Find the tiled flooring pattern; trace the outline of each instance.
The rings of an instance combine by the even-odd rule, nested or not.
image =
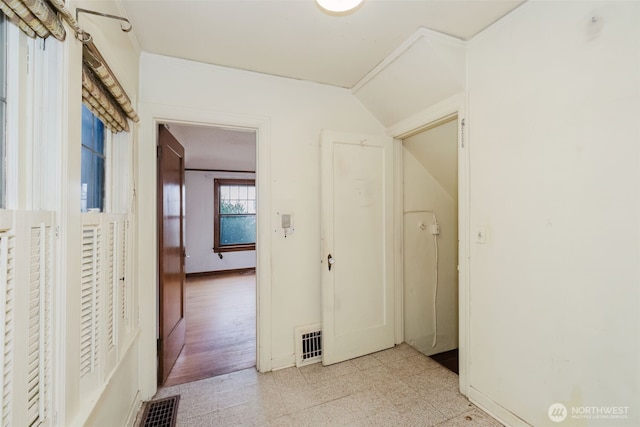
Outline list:
[[[194,382],[160,389],[154,399],[179,394],[178,426],[192,427],[211,426],[379,426],[497,427],[501,425],[473,405],[458,392],[458,376],[406,344],[402,344],[394,348],[327,367],[315,364],[300,368],[290,368],[263,374],[250,369]]]

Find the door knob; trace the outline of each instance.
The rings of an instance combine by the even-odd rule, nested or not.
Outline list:
[[[331,271],[331,268],[335,261],[331,254],[329,254],[327,258],[328,264],[328,270]]]

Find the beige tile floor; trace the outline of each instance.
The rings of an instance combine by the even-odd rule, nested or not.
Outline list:
[[[486,426],[496,427],[501,425],[472,404],[458,392],[458,376],[406,344],[402,344],[394,348],[327,367],[315,364],[299,368],[290,368],[262,374],[250,369],[194,382],[160,389],[154,399],[180,394],[177,425],[186,427],[217,426],[399,426],[477,427]]]

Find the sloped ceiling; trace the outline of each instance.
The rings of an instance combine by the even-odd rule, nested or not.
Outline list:
[[[353,90],[355,94],[368,109],[387,127],[411,116],[428,107],[464,91],[466,79],[466,49],[465,42],[430,30],[419,29],[409,40],[360,82]]]
[[[457,121],[453,120],[449,122],[415,135],[402,141],[404,148],[411,154],[454,200],[457,200],[458,175],[457,168],[451,168],[450,165],[457,165]]]
[[[367,0],[351,14],[337,16],[325,13],[311,0],[117,0],[121,11],[133,24],[133,34],[143,51],[206,63],[349,88],[383,125],[388,128],[465,89],[465,41],[522,4],[521,0]],[[83,4],[101,10],[101,1],[83,0]]]
[[[153,53],[224,66],[351,88],[420,28],[426,28],[464,40],[470,38],[521,4],[523,0],[365,0],[361,7],[349,15],[338,16],[325,14],[312,0],[120,0],[122,12],[132,21],[134,33],[142,50]],[[100,1],[89,1],[97,11],[103,8]]]

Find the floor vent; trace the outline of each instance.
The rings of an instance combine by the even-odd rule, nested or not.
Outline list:
[[[178,404],[180,395],[173,396],[153,401],[146,402],[142,420],[139,427],[175,427],[178,408]]]
[[[321,324],[313,324],[295,328],[296,350],[296,366],[299,367],[314,363],[320,362],[322,359],[322,337]]]

